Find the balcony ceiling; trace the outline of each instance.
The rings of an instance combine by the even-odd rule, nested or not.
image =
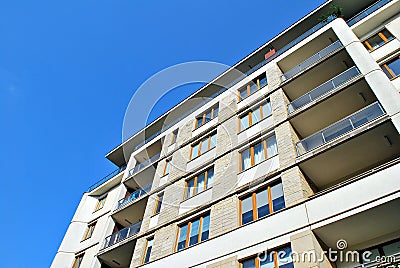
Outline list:
[[[121,210],[113,214],[112,217],[114,220],[125,227],[129,226],[143,219],[144,214],[147,202],[147,201],[149,197],[140,197],[137,202],[133,202],[127,205]]]
[[[390,240],[398,237],[400,233],[400,213],[397,212],[400,207],[400,199],[396,199],[386,203],[372,208],[362,212],[313,230],[316,235],[329,247],[336,249],[336,244],[339,239],[345,239],[348,244],[348,248],[356,250],[362,249],[387,241],[378,241],[385,236],[387,240]]]
[[[102,254],[99,254],[99,260],[100,258],[103,262],[111,267],[126,268],[128,268],[130,264],[136,242],[136,240],[132,240],[134,241],[129,241],[129,242],[120,246],[117,246],[110,248]]]
[[[313,181],[319,189],[323,189],[338,182],[336,178],[342,178],[354,175],[354,171],[359,171],[366,170],[378,164],[395,158],[400,156],[400,136],[397,132],[391,121],[387,122],[356,137],[354,137],[346,142],[324,152],[301,163],[300,167],[307,177]],[[388,145],[384,137],[386,134],[392,142],[392,146]]]

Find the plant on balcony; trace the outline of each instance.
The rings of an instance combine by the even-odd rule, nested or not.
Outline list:
[[[339,18],[343,17],[343,8],[337,5],[333,4],[332,3],[329,7],[329,10],[324,14],[319,17],[319,21],[322,22],[327,22],[327,21],[330,17],[334,17]]]

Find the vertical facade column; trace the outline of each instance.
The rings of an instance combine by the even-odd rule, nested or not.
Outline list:
[[[310,229],[292,236],[290,237],[294,261],[294,268],[306,268],[313,267],[330,268],[335,267],[329,261],[322,247],[314,234]]]
[[[365,48],[359,39],[342,19],[337,19],[332,24],[332,28],[344,46],[347,52],[350,56],[365,78],[371,89],[386,112],[391,117],[394,124],[400,134],[400,96],[397,90],[384,73],[380,67]]]

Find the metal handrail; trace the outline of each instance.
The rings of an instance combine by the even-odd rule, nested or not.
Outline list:
[[[282,75],[282,81],[284,81],[293,77],[307,68],[321,60],[335,51],[343,47],[342,43],[338,40],[337,40],[317,53],[302,62],[298,65],[292,68],[286,72]]]
[[[142,221],[139,221],[105,238],[105,240],[102,248],[104,249],[122,241],[123,240],[136,234],[140,231]]]
[[[347,24],[350,26],[352,26],[363,19],[369,15],[373,13],[390,2],[394,1],[392,0],[381,0],[376,2],[367,8],[357,14],[348,20],[347,19]]]
[[[325,21],[319,23],[298,37],[296,38],[280,49],[277,52],[267,59],[262,60],[262,61],[253,67],[242,75],[235,79],[226,86],[222,88],[202,102],[191,109],[172,122],[165,126],[160,130],[153,134],[137,145],[135,147],[135,151],[139,149],[144,145],[148,143],[156,137],[162,133],[167,130],[187,116],[207,103],[212,99],[216,97],[230,88],[242,80],[249,75],[253,73],[257,70],[271,61],[291,48],[299,42],[303,40],[336,18],[335,16],[331,16]]]
[[[345,71],[310,91],[298,98],[292,101],[288,106],[288,112],[291,113],[296,110],[302,107],[318,98],[331,91],[361,74],[357,67],[353,66]]]
[[[157,153],[145,161],[141,163],[140,163],[130,170],[129,171],[129,175],[131,176],[135,174],[141,170],[147,167],[156,161],[160,158],[160,153]]]
[[[364,108],[329,126],[323,129],[300,141],[296,145],[297,153],[299,156],[324,144],[355,129],[356,129],[369,122],[385,114],[385,112],[379,103],[380,102],[374,102]]]
[[[126,165],[123,166],[115,170],[94,184],[89,187],[87,191],[88,192],[92,191],[93,190],[103,184],[107,181],[115,176],[126,169]]]
[[[127,204],[132,202],[142,196],[143,196],[149,192],[150,192],[152,185],[151,183],[137,190],[128,196],[125,197],[119,200],[117,204],[117,208],[115,209],[118,209],[123,206]]]

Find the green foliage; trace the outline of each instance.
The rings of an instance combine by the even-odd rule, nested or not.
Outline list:
[[[333,16],[338,18],[343,17],[343,8],[339,6],[332,4],[329,7],[329,8],[328,12],[320,16],[319,21],[321,22],[325,22],[327,21],[329,17]]]

